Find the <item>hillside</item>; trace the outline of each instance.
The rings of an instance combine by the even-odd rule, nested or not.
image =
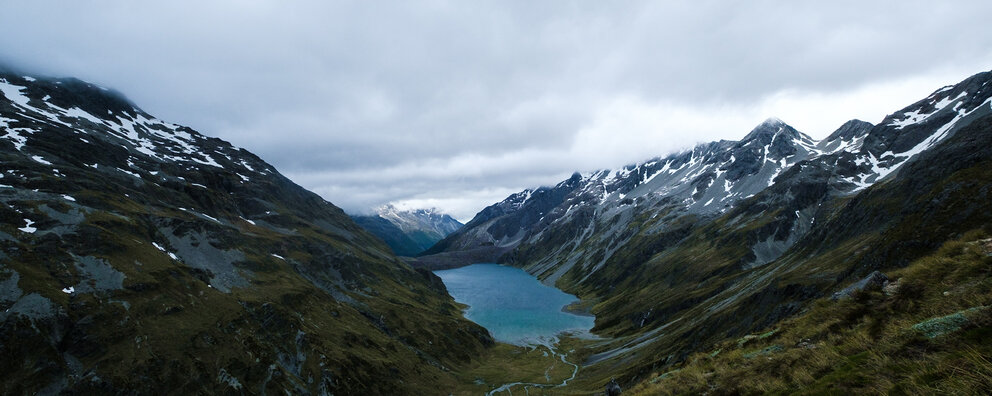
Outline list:
[[[989,339],[992,322],[992,243],[987,230],[976,230],[942,246],[936,253],[917,260],[905,268],[890,272],[883,283],[859,289],[839,299],[823,298],[815,301],[807,312],[753,334],[719,343],[711,350],[693,354],[683,363],[659,373],[632,389],[632,394],[715,394],[794,393],[812,394],[835,393],[916,394],[973,394],[976,390],[992,389],[992,344]]]
[[[852,119],[823,140],[815,140],[775,118],[759,124],[740,141],[721,141],[699,145],[691,150],[616,169],[577,174],[555,186],[523,191],[481,211],[473,220],[421,256],[417,265],[432,267],[459,265],[478,259],[518,265],[548,283],[580,296],[597,316],[595,331],[610,340],[589,345],[583,371],[571,386],[576,392],[600,390],[611,376],[627,388],[685,360],[694,353],[712,350],[716,344],[764,330],[803,311],[812,302],[874,272],[900,269],[968,231],[984,227],[992,220],[989,196],[992,134],[992,73],[984,72],[936,92],[886,117],[877,125]]]
[[[0,72],[0,348],[0,391],[5,394],[104,393],[162,393],[426,394],[454,381],[450,368],[469,362],[493,342],[484,329],[464,319],[438,278],[427,271],[412,269],[390,253],[388,247],[352,222],[340,209],[290,181],[257,156],[221,140],[151,117],[118,93],[74,79],[54,79]]]

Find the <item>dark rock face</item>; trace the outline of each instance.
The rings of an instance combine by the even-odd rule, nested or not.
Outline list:
[[[473,259],[480,259],[484,262],[498,262],[503,254],[519,243],[524,231],[550,220],[549,216],[552,210],[560,206],[582,183],[582,177],[577,173],[554,187],[542,187],[535,190],[528,190],[512,195],[503,201],[485,208],[462,228],[451,234],[423,253],[417,258],[421,262],[450,261],[451,257],[441,253],[457,251],[474,251]],[[472,264],[456,259],[457,263],[452,262],[452,266]],[[430,256],[443,254],[436,259]]]
[[[859,291],[876,290],[880,290],[889,284],[889,277],[878,271],[874,271],[866,277],[835,293],[831,297],[832,300],[838,300],[851,297],[852,294]]]
[[[400,394],[436,392],[433,379],[449,376],[450,367],[469,361],[492,341],[484,329],[460,318],[460,312],[433,274],[413,270],[331,203],[291,182],[255,155],[185,127],[158,120],[133,105],[121,95],[74,79],[49,79],[4,72],[0,74],[0,340],[0,392],[7,394],[42,393],[189,393]]]
[[[992,94],[992,88],[987,84],[992,77],[992,72],[984,72],[975,75],[953,86],[945,87],[935,92],[930,96],[886,117],[865,141],[865,148],[879,159],[887,151],[899,153],[909,150],[933,134],[933,130],[948,123],[963,111],[971,111],[982,106]]]
[[[605,396],[617,396],[621,394],[622,390],[620,386],[615,379],[611,379],[611,381],[605,385]]]
[[[825,142],[848,141],[862,137],[864,137],[867,133],[874,125],[868,122],[855,119],[853,119],[846,122],[840,127],[832,133],[824,140]]]

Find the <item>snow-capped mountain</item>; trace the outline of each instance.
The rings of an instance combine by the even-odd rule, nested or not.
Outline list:
[[[775,118],[762,122],[738,141],[710,142],[686,151],[615,169],[576,174],[555,186],[523,191],[482,210],[473,220],[419,257],[418,266],[447,267],[482,261],[507,263],[524,268],[544,281],[595,303],[596,331],[615,337],[586,360],[587,368],[635,365],[631,377],[684,357],[702,344],[760,329],[798,311],[808,301],[873,270],[897,267],[934,249],[949,238],[992,222],[987,169],[992,160],[992,72],[984,72],[936,91],[932,95],[886,117],[877,125],[857,120],[848,121],[823,140],[813,139]]]
[[[341,210],[282,176],[270,165],[248,151],[147,114],[118,93],[75,79],[51,79],[0,70],[0,315],[1,393],[221,393],[372,394],[427,393],[435,389],[430,379],[450,376],[446,367],[459,364],[492,341],[484,329],[460,317],[459,310],[434,275],[413,269],[390,253],[387,247],[348,218]]]
[[[484,209],[461,230],[429,250],[427,254],[477,249],[490,250],[494,254],[504,254],[518,245],[545,236],[544,230],[572,222],[591,224],[615,217],[620,219],[611,233],[624,232],[627,224],[636,214],[664,207],[666,211],[704,216],[725,212],[740,200],[752,197],[775,183],[775,179],[784,171],[801,162],[860,148],[860,143],[871,124],[853,120],[823,141],[817,141],[773,117],[759,124],[740,141],[721,141],[698,145],[692,149],[614,170],[603,170],[574,175],[556,186],[523,191]],[[570,244],[578,245],[594,233],[590,229],[569,240]],[[853,187],[837,186],[849,190]],[[500,259],[494,255],[490,260]]]
[[[352,219],[365,229],[384,240],[397,255],[404,256],[413,256],[419,254],[445,237],[463,226],[460,222],[434,208],[428,209],[402,210],[388,204],[376,209],[374,215],[353,215]]]
[[[422,231],[434,233],[445,236],[455,231],[463,225],[452,217],[439,211],[435,208],[425,209],[401,210],[392,205],[385,205],[376,209],[376,214],[381,217],[391,222],[405,232]]]
[[[511,247],[544,236],[545,229],[556,224],[578,221],[589,224],[618,216],[629,220],[636,213],[647,211],[707,216],[726,212],[742,200],[752,197],[774,185],[781,174],[799,165],[829,168],[832,173],[829,184],[833,194],[850,194],[864,189],[886,178],[915,156],[952,135],[958,128],[989,113],[988,73],[981,73],[957,85],[942,88],[925,99],[887,117],[877,126],[858,120],[848,121],[825,139],[818,141],[796,130],[779,119],[771,118],[758,125],[739,141],[721,141],[698,145],[693,149],[612,170],[602,170],[576,175],[554,187],[523,191],[484,209],[462,230],[433,248],[428,253],[462,250],[483,246]],[[572,242],[580,244],[587,234],[579,234]],[[543,195],[553,191],[550,200]]]

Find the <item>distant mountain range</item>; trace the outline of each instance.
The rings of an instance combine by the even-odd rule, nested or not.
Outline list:
[[[397,256],[414,256],[421,253],[442,239],[463,226],[463,224],[446,214],[441,213],[434,209],[400,210],[391,205],[386,205],[376,209],[375,214],[369,215],[351,215],[352,219],[363,228],[385,241]]]
[[[414,270],[394,256],[386,245],[354,223],[343,211],[285,178],[270,165],[248,151],[147,114],[118,93],[75,79],[55,79],[4,71],[0,73],[0,352],[0,394],[230,393],[273,394],[430,394],[454,380],[450,368],[468,363],[493,343],[486,330],[464,319],[439,278],[424,270]]]
[[[670,366],[724,339],[758,331],[796,313],[815,298],[825,296],[876,270],[898,269],[968,231],[992,225],[992,105],[992,72],[984,72],[944,88],[884,118],[877,126],[860,120],[849,120],[823,140],[815,140],[777,119],[764,120],[739,141],[719,141],[698,145],[693,149],[621,168],[574,175],[554,186],[522,191],[482,210],[471,221],[417,258],[416,266],[447,268],[475,262],[497,262],[520,266],[541,279],[593,303],[597,333],[613,339],[592,351],[581,375],[604,383],[622,367],[624,385],[630,385],[662,367]]]

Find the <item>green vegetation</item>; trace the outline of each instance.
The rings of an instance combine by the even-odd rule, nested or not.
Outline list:
[[[894,282],[884,289],[856,292],[851,298],[834,301],[825,298],[815,301],[807,312],[781,322],[763,334],[720,342],[712,350],[693,354],[684,363],[657,373],[633,389],[633,394],[749,394],[762,393],[835,394],[858,393],[896,394],[972,394],[979,389],[992,389],[992,308],[992,252],[985,232],[975,231],[946,244],[933,254],[915,261],[910,266],[889,273]]]
[[[330,388],[346,393],[370,391],[382,393],[432,392],[458,383],[448,367],[464,364],[485,351],[480,341],[488,338],[480,327],[457,317],[459,310],[454,301],[429,287],[433,278],[377,256],[373,250],[357,250],[312,224],[296,220],[297,235],[287,236],[244,222],[238,230],[201,221],[183,211],[139,205],[130,200],[108,200],[110,208],[91,211],[78,227],[79,233],[45,245],[20,244],[18,254],[3,265],[21,275],[17,286],[26,294],[34,292],[52,301],[72,328],[61,336],[66,344],[61,351],[38,336],[34,329],[59,328],[53,322],[12,319],[5,324],[4,355],[26,357],[26,361],[8,360],[2,363],[4,393],[20,393],[44,388],[63,373],[84,378],[74,389],[95,392],[113,386],[153,394],[166,387],[180,393],[245,389],[280,393],[287,388],[302,391]],[[234,264],[238,271],[250,271],[246,287],[234,287],[226,294],[211,285],[211,273],[172,259],[151,242],[172,251],[167,238],[152,224],[177,224],[197,233],[209,234],[215,248],[237,245],[246,258]],[[82,254],[80,247],[124,274],[123,289],[69,294],[60,291],[64,286],[89,281],[72,263],[71,253]],[[306,278],[294,265],[317,277],[340,271],[350,296],[333,296]],[[331,263],[323,262],[334,251],[349,251],[349,256],[336,255]],[[80,192],[79,197],[97,197],[100,193]],[[88,235],[99,235],[99,239],[80,243]],[[272,256],[272,251],[285,254],[286,261]]]
[[[578,261],[556,284],[564,290],[596,303],[591,310],[597,316],[595,332],[613,340],[588,346],[595,355],[621,349],[625,352],[585,368],[568,389],[599,389],[612,377],[627,385],[645,381],[682,364],[698,353],[710,354],[723,349],[717,356],[724,359],[736,349],[720,346],[748,334],[760,335],[778,327],[780,322],[811,309],[810,301],[833,293],[878,269],[889,274],[935,252],[947,241],[960,239],[966,231],[992,225],[989,195],[992,167],[987,148],[992,139],[992,117],[985,115],[904,167],[893,177],[856,194],[831,194],[832,172],[802,173],[801,169],[781,175],[776,184],[715,217],[702,218],[681,214],[675,206],[639,207],[619,232],[609,227],[618,217],[602,220],[589,227],[593,233],[572,249],[559,249],[543,240],[518,248],[513,260],[525,268],[547,263],[543,255],[564,264],[574,255]],[[781,241],[795,235],[795,243],[770,263],[755,264],[754,245],[771,237]],[[742,347],[741,356],[778,344],[785,350],[747,360],[752,362],[787,353],[794,344],[774,341],[783,336],[779,332],[759,342],[752,341]],[[906,328],[925,321],[989,304],[985,301],[924,315],[904,324]],[[566,222],[541,234],[551,242],[559,232],[578,233],[586,227]],[[814,222],[798,224],[796,211],[807,213]],[[634,342],[645,336],[647,342]]]
[[[458,395],[480,395],[505,384],[520,383],[545,385],[552,387],[571,377],[575,367],[562,362],[558,352],[543,346],[533,347],[524,347],[501,343],[489,349],[478,359],[471,364],[458,372],[457,377],[459,384],[451,393]],[[519,385],[511,388],[510,392],[523,391],[524,387],[530,385]],[[536,389],[540,387],[529,386]]]
[[[484,353],[492,341],[483,328],[464,319],[438,277],[427,271],[415,270],[397,259],[382,242],[356,225],[339,209],[288,180],[252,154],[184,128],[181,132],[195,149],[179,149],[138,127],[136,133],[162,156],[191,155],[173,161],[132,150],[134,143],[103,123],[49,124],[5,108],[5,117],[15,117],[13,124],[33,131],[23,150],[0,143],[0,168],[5,186],[0,193],[0,312],[0,393],[5,394],[228,394],[432,394],[456,387],[454,371]],[[101,90],[82,95],[103,104]],[[203,165],[200,154],[217,160],[217,166]],[[54,163],[50,167],[31,159],[36,154]],[[27,218],[36,229],[22,230]],[[56,98],[61,88],[46,93]]]

